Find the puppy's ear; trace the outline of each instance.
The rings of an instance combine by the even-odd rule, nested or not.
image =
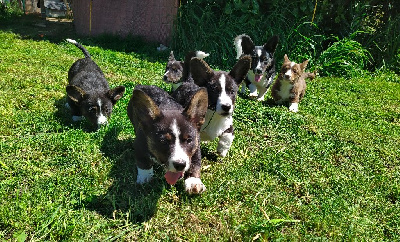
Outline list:
[[[208,81],[213,75],[213,71],[205,61],[196,57],[195,57],[191,59],[190,64],[190,71],[192,75],[193,80],[196,85],[204,87]]]
[[[111,100],[113,105],[115,105],[116,102],[123,97],[125,91],[125,87],[123,86],[118,86],[113,89],[109,90],[107,94],[108,96]]]
[[[128,104],[127,110],[128,116],[133,124],[141,126],[144,130],[148,130],[151,126],[151,124],[158,120],[163,116],[159,108],[156,104],[146,93],[139,89],[135,89],[132,94],[130,101]]]
[[[273,55],[277,47],[279,39],[278,36],[274,36],[270,38],[266,44],[264,44],[263,48],[268,52],[273,54],[271,55]]]
[[[78,87],[74,85],[69,85],[66,87],[66,91],[69,98],[76,103],[78,103],[78,104],[83,101],[83,100],[87,98],[87,95],[85,91]]]
[[[291,62],[288,57],[286,53],[284,56],[284,63]]]
[[[169,59],[168,57],[168,61],[174,61],[175,59],[173,52],[172,50],[170,53]]]
[[[235,81],[238,85],[243,81],[247,74],[251,66],[251,57],[248,55],[244,55],[246,56],[242,56],[232,69],[229,74]]]
[[[310,60],[307,60],[302,63],[300,65],[301,70],[304,71],[306,68],[309,61]]]
[[[183,113],[183,115],[187,117],[195,126],[199,130],[204,123],[207,110],[208,106],[208,96],[206,88],[200,88],[192,97],[190,101],[188,106],[186,108]]]

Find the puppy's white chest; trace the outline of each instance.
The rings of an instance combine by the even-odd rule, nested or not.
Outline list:
[[[293,86],[294,85],[289,82],[284,80],[282,80],[280,89],[278,93],[280,97],[284,100],[288,100],[292,95],[292,91],[291,93]]]
[[[227,117],[219,115],[215,111],[211,110],[207,110],[205,121],[201,129],[201,140],[204,141],[209,141],[213,140],[218,137],[233,124],[233,120],[232,116],[227,116]]]

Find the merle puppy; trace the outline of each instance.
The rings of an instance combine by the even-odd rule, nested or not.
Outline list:
[[[161,164],[166,168],[165,178],[168,183],[174,185],[182,176],[185,180],[185,190],[190,194],[197,194],[202,193],[206,189],[200,178],[201,163],[200,140],[199,130],[204,121],[208,103],[207,92],[205,88],[200,88],[192,83],[186,83],[174,92],[175,97],[179,98],[182,104],[178,103],[175,99],[162,89],[156,86],[151,86],[137,85],[134,90],[127,109],[129,117],[134,127],[136,136],[134,143],[135,152],[134,156],[136,161],[138,173],[137,178],[137,183],[142,184],[150,181],[153,175],[153,167],[154,161]]]
[[[250,91],[249,98],[257,98],[258,101],[263,101],[266,92],[273,82],[276,75],[275,68],[275,63],[274,54],[279,40],[278,36],[274,36],[269,39],[264,45],[260,46],[256,46],[248,35],[243,34],[236,37],[234,41],[237,53],[237,60],[244,54],[252,56],[252,62],[251,67],[243,84],[241,92],[244,93],[247,85]]]
[[[305,95],[306,87],[306,79],[308,78],[312,80],[316,77],[316,72],[313,73],[305,72],[309,60],[305,60],[305,61],[299,64],[289,60],[288,56],[285,53],[284,57],[284,61],[282,65],[281,70],[276,81],[271,89],[271,94],[274,100],[277,104],[281,104],[285,102],[289,102],[289,110],[293,112],[298,112],[298,107],[300,102]]]
[[[107,81],[103,73],[97,64],[92,60],[88,51],[80,44],[74,40],[68,39],[66,40],[78,47],[83,53],[85,57],[76,61],[70,68],[68,74],[68,79],[69,83],[66,88],[67,96],[67,102],[66,106],[71,109],[72,117],[73,121],[78,121],[86,118],[90,123],[98,128],[101,125],[106,124],[112,112],[113,107],[116,103],[123,95],[125,91],[125,86],[119,86],[111,90]]]

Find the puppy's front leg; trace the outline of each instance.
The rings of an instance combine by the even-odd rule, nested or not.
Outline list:
[[[224,131],[220,137],[219,135],[219,142],[217,148],[217,152],[221,157],[225,157],[233,142],[234,136],[234,132],[232,124],[228,129]]]
[[[138,174],[137,172],[137,178],[136,183],[141,184],[143,184],[150,181],[154,175],[153,171],[153,167],[154,159],[149,153],[147,149],[147,147],[143,147],[142,148],[140,140],[141,142],[140,135],[135,142],[134,146],[135,148],[135,153],[134,155],[136,162]],[[143,152],[138,152],[138,151],[142,151]]]
[[[143,184],[149,182],[152,178],[154,174],[153,171],[153,167],[152,167],[149,169],[142,169],[138,167],[137,168],[138,171],[136,183],[141,184]]]
[[[258,96],[257,92],[257,88],[254,84],[250,84],[249,87],[250,92],[249,95],[250,98],[257,98]]]
[[[200,148],[198,148],[192,158],[191,165],[188,171],[185,175],[185,189],[187,193],[192,194],[199,194],[205,191],[206,189],[205,185],[202,182],[200,178],[201,166],[201,153]]]
[[[298,112],[298,107],[300,100],[300,96],[298,92],[293,92],[295,93],[292,93],[290,98],[289,99],[289,111],[294,112]]]
[[[268,89],[264,87],[260,87],[262,88],[259,88],[258,93],[259,91],[257,101],[264,101],[264,96],[266,92]]]

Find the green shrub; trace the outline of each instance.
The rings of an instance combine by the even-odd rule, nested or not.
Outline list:
[[[236,56],[233,41],[235,36],[245,33],[249,35],[256,44],[263,44],[273,35],[278,35],[280,39],[276,54],[278,65],[282,60],[284,54],[288,54],[295,61],[311,60],[308,66],[312,71],[321,54],[325,58],[337,51],[346,58],[342,61],[336,60],[318,68],[327,68],[323,73],[341,74],[341,69],[346,69],[345,76],[351,76],[361,74],[366,70],[372,71],[385,66],[399,73],[396,52],[400,47],[399,18],[400,8],[392,1],[377,2],[370,0],[362,2],[341,0],[332,2],[328,1],[290,0],[283,3],[279,0],[203,0],[193,1],[187,0],[181,2],[171,47],[178,58],[183,59],[184,54],[190,50],[201,50],[211,53],[206,61],[223,69],[229,69],[235,62]],[[355,48],[361,49],[360,53],[354,52]],[[349,71],[352,66],[357,69],[353,71]],[[352,63],[361,60],[360,64]],[[334,73],[332,68],[339,70]],[[352,52],[346,55],[346,50]],[[340,50],[333,51],[334,47]],[[350,64],[346,63],[350,60]]]
[[[319,73],[324,76],[328,76],[345,77],[349,78],[356,77],[362,75],[365,71],[367,64],[371,61],[371,56],[369,52],[359,43],[357,41],[346,38],[339,40],[339,39],[323,52],[318,59],[318,63],[320,68]]]
[[[0,1],[0,21],[5,20],[7,20],[13,17],[20,16],[24,13],[23,12],[19,5],[17,1],[13,1],[10,3],[1,3]]]

